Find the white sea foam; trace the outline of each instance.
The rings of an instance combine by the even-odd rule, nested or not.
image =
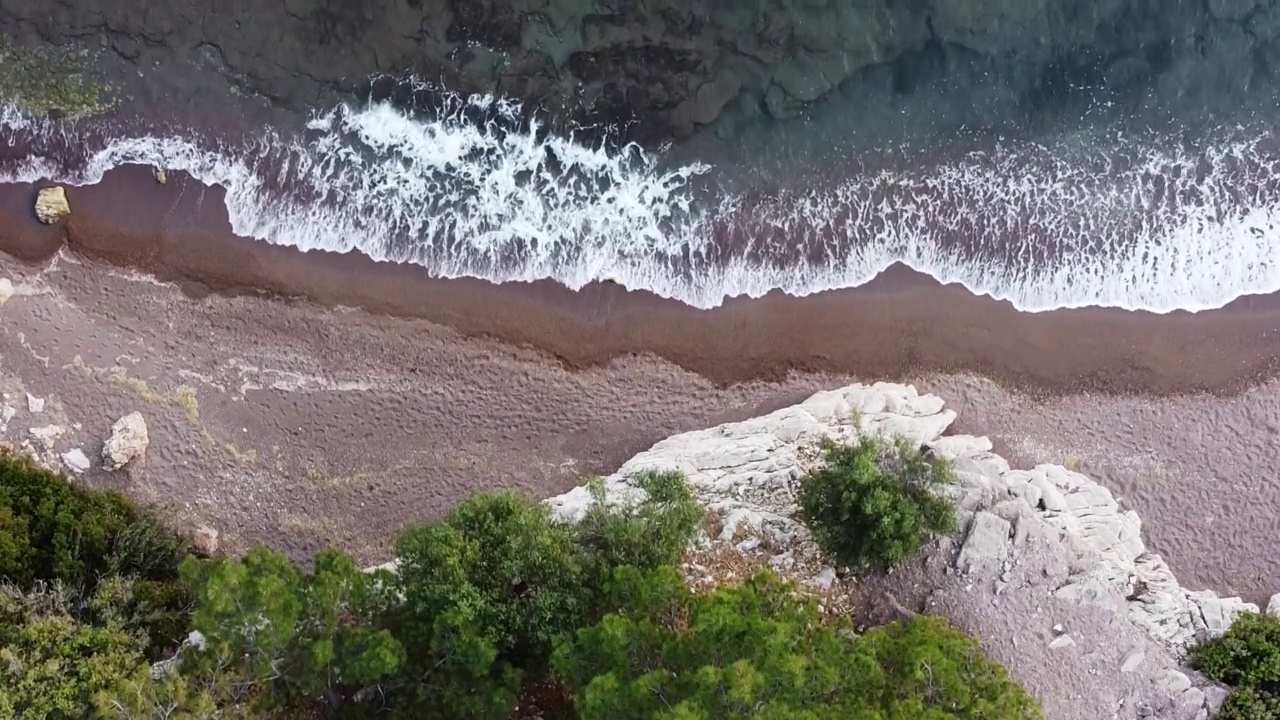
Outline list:
[[[224,185],[231,224],[237,234],[304,249],[357,250],[377,259],[421,264],[442,277],[471,276],[497,281],[554,279],[574,289],[605,277],[700,307],[715,307],[728,296],[759,296],[777,288],[796,295],[863,284],[896,262],[1032,311],[1085,306],[1109,306],[1160,312],[1217,308],[1242,295],[1280,290],[1279,157],[1267,157],[1258,141],[1233,140],[1193,152],[1116,141],[1105,148],[1021,146],[1000,148],[914,172],[882,171],[766,198],[700,197],[694,187],[700,175],[715,178],[715,170],[702,164],[661,171],[655,159],[633,147],[613,152],[565,138],[503,129],[519,108],[488,98],[457,99],[438,121],[422,121],[386,105],[335,109],[313,119],[299,139],[286,142],[269,133],[242,147],[207,147],[187,137],[126,134],[84,144],[84,159],[70,170],[50,155],[78,141],[75,127],[31,119],[10,107],[0,107],[0,138],[21,137],[35,149],[27,157],[0,165],[0,181],[92,183],[113,167],[132,162],[186,171],[204,183]],[[497,121],[482,124],[465,118],[466,106],[494,109]]]

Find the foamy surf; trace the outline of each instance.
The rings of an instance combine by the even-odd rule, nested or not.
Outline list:
[[[758,199],[705,193],[717,172],[704,164],[662,170],[656,158],[633,147],[614,150],[494,120],[478,121],[468,111],[483,107],[491,118],[514,120],[520,108],[491,98],[454,98],[436,120],[423,120],[385,104],[337,108],[315,117],[288,141],[269,131],[239,146],[214,146],[177,135],[124,134],[94,139],[74,126],[29,118],[11,107],[0,107],[0,139],[31,148],[25,156],[0,164],[0,181],[50,180],[75,185],[95,183],[114,166],[140,164],[185,171],[204,183],[225,186],[229,218],[236,234],[305,250],[358,251],[378,260],[417,264],[442,277],[477,277],[496,282],[552,279],[574,289],[607,279],[706,309],[734,296],[761,296],[775,289],[798,295],[864,284],[895,263],[1012,303],[1025,312],[1098,305],[1161,312],[1217,308],[1243,295],[1280,291],[1280,231],[1277,227],[1280,158],[1262,150],[1264,137],[1224,140],[1192,152],[1116,140],[1103,147],[1010,145],[918,170],[873,172]],[[75,163],[56,156],[78,146]]]

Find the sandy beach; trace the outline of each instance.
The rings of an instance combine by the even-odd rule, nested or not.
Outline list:
[[[1184,584],[1258,600],[1275,590],[1280,493],[1269,486],[1280,428],[1280,387],[1270,383],[1280,351],[1280,299],[1245,298],[1219,311],[1162,315],[1093,309],[1030,314],[896,267],[865,287],[802,298],[737,299],[714,311],[700,311],[607,284],[573,292],[550,283],[493,285],[475,280],[431,280],[416,268],[375,263],[361,256],[304,252],[232,236],[218,192],[180,176],[158,185],[145,167],[113,170],[101,185],[68,188],[73,214],[63,226],[43,227],[29,214],[36,188],[18,184],[0,189],[0,270],[19,290],[0,310],[0,388],[16,411],[3,435],[17,445],[35,428],[55,423],[67,430],[50,453],[76,447],[95,454],[115,418],[136,409],[153,429],[147,462],[123,475],[90,470],[89,483],[114,486],[167,507],[184,525],[212,524],[232,549],[264,541],[304,558],[325,542],[338,543],[371,562],[385,558],[388,541],[407,523],[436,516],[470,491],[510,486],[543,497],[567,490],[584,475],[607,472],[663,436],[760,414],[854,379],[913,381],[959,410],[961,431],[992,436],[1001,452],[1023,466],[1057,461],[1096,476],[1143,517],[1151,548],[1164,554]],[[29,412],[25,392],[47,401],[41,413]]]

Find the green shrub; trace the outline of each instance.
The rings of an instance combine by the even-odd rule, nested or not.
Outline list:
[[[386,603],[379,593],[385,577],[364,573],[349,556],[329,548],[316,555],[313,572],[305,573],[285,555],[259,546],[241,558],[202,562],[192,557],[183,564],[182,573],[196,594],[191,625],[205,636],[205,649],[185,652],[182,672],[211,679],[204,685],[217,687],[216,676],[222,672],[255,681],[253,704],[265,713],[293,708],[305,708],[323,698],[331,710],[339,707],[361,688],[391,676],[403,664],[404,650],[388,631],[375,625]],[[237,698],[215,687],[214,694],[224,704],[233,705]]]
[[[1280,720],[1280,689],[1271,692],[1252,686],[1240,686],[1233,689],[1216,716],[1214,720]]]
[[[99,584],[93,596],[81,607],[80,593],[55,585],[36,584],[25,590],[12,585],[0,586],[0,713],[1,717],[65,720],[84,717],[95,696],[149,666],[143,654],[147,642],[144,635],[130,630],[127,623],[130,583],[122,578],[110,578]]]
[[[187,544],[155,517],[142,511],[117,491],[86,490],[72,486],[63,476],[36,467],[28,458],[0,452],[0,579],[26,587],[36,580],[57,580],[91,595],[98,578],[104,575],[129,575],[163,582],[176,578],[178,564],[187,551]]]
[[[604,587],[617,567],[626,566],[649,570],[666,565],[678,565],[695,533],[704,514],[684,476],[677,472],[649,472],[633,478],[635,485],[645,491],[646,498],[638,504],[613,508],[607,504],[604,485],[597,479],[590,486],[595,501],[576,527],[579,544],[585,554],[586,575],[589,587],[597,589]],[[597,618],[606,611],[598,594],[592,601],[593,608],[592,617]]]
[[[956,522],[952,503],[936,494],[938,486],[953,481],[949,468],[943,461],[928,457],[902,440],[892,443],[864,436],[859,442],[845,446],[824,439],[822,446],[824,465],[801,479],[799,493],[801,515],[820,547],[842,564],[860,570],[896,565],[911,558],[932,533],[946,534],[954,531]]]
[[[859,639],[846,624],[823,625],[813,601],[798,599],[789,585],[767,571],[738,586],[723,586],[707,594],[691,594],[676,568],[667,567],[648,573],[624,566],[616,572],[608,590],[621,610],[580,631],[560,645],[553,660],[556,671],[573,691],[580,720],[675,720],[709,718],[803,718],[817,720],[878,717],[991,720],[1028,720],[1041,717],[1039,707],[998,665],[985,657],[974,640],[939,618],[921,617],[909,623],[875,630]]]
[[[1197,645],[1190,650],[1189,658],[1193,667],[1213,679],[1231,686],[1253,686],[1265,683],[1280,683],[1280,618],[1268,614],[1246,613],[1239,616],[1223,636]]]
[[[585,617],[590,590],[586,586],[573,528],[552,521],[546,505],[509,492],[475,495],[462,503],[443,521],[407,531],[398,542],[399,574],[404,601],[396,622],[398,636],[408,651],[412,676],[421,680],[409,690],[415,700],[399,706],[406,717],[505,719],[514,707],[522,678],[544,675],[555,639],[579,626]]]

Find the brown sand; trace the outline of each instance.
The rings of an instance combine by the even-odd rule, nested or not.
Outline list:
[[[163,501],[189,522],[211,522],[237,546],[263,540],[304,555],[324,541],[338,542],[373,560],[404,523],[433,516],[475,489],[514,486],[542,496],[564,490],[583,473],[605,471],[665,435],[760,413],[852,379],[930,378],[924,384],[960,408],[966,431],[994,434],[1021,462],[1077,462],[1120,493],[1144,516],[1149,537],[1187,584],[1258,596],[1280,589],[1275,528],[1280,499],[1271,471],[1279,390],[1268,385],[1234,399],[1227,397],[1273,375],[1280,345],[1280,299],[1246,298],[1221,311],[1164,316],[1093,309],[1030,314],[909,272],[892,272],[865,287],[804,298],[738,299],[711,313],[605,285],[574,293],[553,284],[514,285],[429,280],[419,269],[371,262],[361,256],[306,253],[231,236],[219,192],[172,173],[163,187],[143,167],[114,170],[99,186],[67,189],[75,213],[66,225],[46,229],[30,218],[31,186],[0,188],[0,248],[29,260],[26,291],[0,310],[0,386],[21,411],[8,425],[11,439],[50,421],[27,413],[19,390],[55,400],[44,415],[83,426],[59,440],[58,450],[79,446],[93,455],[115,417],[140,408],[152,426],[153,451],[127,478],[91,474],[90,482],[124,484],[133,493]],[[101,260],[179,282],[185,293],[105,265]],[[5,260],[0,277],[25,272]],[[74,252],[48,262],[66,240]],[[1016,394],[968,374],[993,378]]]

